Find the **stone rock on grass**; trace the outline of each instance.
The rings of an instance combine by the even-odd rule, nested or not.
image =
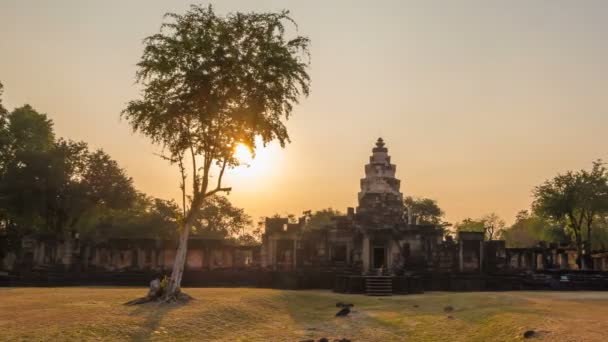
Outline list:
[[[536,336],[536,332],[533,330],[529,330],[525,332],[524,331],[523,337],[526,339],[532,338]]]
[[[446,312],[446,313],[454,311],[454,308],[451,306],[449,305],[444,307],[444,312]]]
[[[338,317],[344,317],[348,315],[351,311],[349,307],[344,307],[338,312],[337,312],[335,316]]]

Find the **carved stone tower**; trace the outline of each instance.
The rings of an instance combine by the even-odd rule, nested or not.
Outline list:
[[[373,223],[379,228],[396,224],[402,222],[404,209],[403,200],[403,195],[400,191],[400,180],[395,177],[396,166],[390,163],[390,158],[388,151],[382,138],[378,138],[376,145],[372,150],[372,154],[369,164],[365,165],[365,177],[360,182],[361,190],[358,195],[359,205],[356,212],[366,221]]]

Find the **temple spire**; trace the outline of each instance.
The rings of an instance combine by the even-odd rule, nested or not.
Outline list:
[[[392,162],[383,138],[378,138],[372,151],[369,162],[365,167],[365,177],[360,180],[360,191],[358,195],[359,203],[358,212],[371,214],[381,221],[391,222],[401,218],[403,211],[403,196],[400,190],[400,180],[395,177],[396,167]]]
[[[385,152],[389,151],[384,147],[385,145],[383,138],[380,137],[377,139],[376,146],[372,151],[375,152]]]

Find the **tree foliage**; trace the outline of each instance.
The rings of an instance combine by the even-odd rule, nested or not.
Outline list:
[[[490,213],[485,215],[478,219],[466,218],[460,222],[455,224],[455,230],[458,232],[462,231],[465,232],[483,232],[486,239],[489,240],[494,240],[500,238],[505,228],[505,222],[498,215],[494,213]]]
[[[599,159],[593,163],[591,170],[570,171],[560,174],[538,186],[534,190],[534,197],[533,208],[536,213],[552,220],[565,223],[567,230],[572,236],[578,251],[578,255],[588,259],[592,241],[594,223],[608,212],[608,172]]]
[[[515,247],[519,248],[530,247],[534,247],[541,241],[552,243],[568,243],[570,239],[568,234],[566,234],[564,225],[546,218],[537,215],[526,210],[522,210],[517,214],[514,224],[502,231],[501,237],[506,241],[507,247]]]
[[[211,236],[223,238],[245,235],[244,232],[247,227],[251,226],[252,222],[251,217],[245,213],[243,209],[233,206],[227,197],[216,194],[206,200],[202,208],[200,216],[192,229],[195,236]]]
[[[264,144],[276,139],[282,146],[290,140],[285,124],[300,96],[309,94],[308,57],[309,38],[298,36],[286,39],[286,23],[295,24],[287,11],[276,13],[232,13],[225,16],[217,16],[212,7],[193,6],[184,14],[168,13],[160,31],[144,40],[144,51],[138,65],[137,79],[143,88],[142,97],[129,102],[123,114],[134,130],[145,135],[163,148],[167,160],[178,165],[181,174],[182,204],[183,217],[179,245],[166,298],[176,297],[179,291],[187,249],[188,234],[198,219],[205,201],[216,193],[230,191],[222,182],[225,169],[240,164],[233,154],[237,144],[244,144],[254,151],[256,135],[260,137]]]
[[[439,206],[436,200],[428,198],[416,198],[409,196],[404,199],[404,204],[409,215],[416,218],[418,224],[423,224],[446,225],[446,224],[443,220],[444,212]]]
[[[0,156],[2,162],[0,172],[0,205],[3,209],[1,220],[5,230],[11,229],[20,235],[33,234],[58,234],[77,231],[84,227],[82,219],[91,217],[92,212],[100,213],[100,208],[123,208],[129,206],[135,195],[135,190],[130,179],[114,160],[101,150],[90,152],[86,143],[60,139],[56,141],[52,121],[45,115],[37,112],[31,106],[27,105],[14,110],[6,116],[7,135]]]
[[[334,217],[344,215],[340,211],[332,208],[326,208],[314,212],[310,211],[305,211],[306,221],[304,228],[306,230],[318,230],[323,229],[329,227],[334,227],[335,225]]]
[[[86,143],[55,138],[52,121],[45,115],[39,113],[28,104],[9,112],[0,107],[0,187],[0,234],[4,249],[16,250],[20,244],[20,240],[24,235],[65,237],[65,233],[78,233],[81,240],[103,240],[111,238],[140,238],[169,239],[177,237],[181,210],[175,202],[151,197],[135,190],[132,180],[113,158],[102,150],[91,151]],[[223,197],[206,203],[205,209],[213,224],[205,228],[211,230],[219,230],[223,239],[241,232],[249,217],[242,210],[231,205],[227,198]]]

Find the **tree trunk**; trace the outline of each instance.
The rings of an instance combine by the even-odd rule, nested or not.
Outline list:
[[[592,247],[591,232],[593,220],[592,216],[587,219],[587,239],[585,243],[585,253],[584,262],[586,267],[591,267],[592,269],[591,250]],[[588,214],[591,215],[593,214]]]
[[[190,230],[194,222],[194,215],[190,215],[189,219],[185,221],[180,234],[179,243],[173,265],[171,277],[168,279],[167,286],[163,293],[163,300],[168,301],[173,301],[177,299],[181,292],[181,284],[188,248],[188,241]]]
[[[579,269],[583,269],[583,253],[582,255],[583,248],[582,244],[583,244],[581,237],[581,234],[575,232],[576,245],[577,251],[577,264],[579,268]]]

